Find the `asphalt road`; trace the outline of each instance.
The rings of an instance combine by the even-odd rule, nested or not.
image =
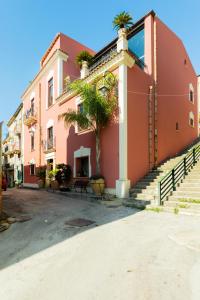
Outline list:
[[[24,223],[14,223],[9,230],[0,234],[0,299],[9,300],[34,300],[38,299],[47,300],[147,300],[200,300],[200,217],[195,217],[133,210],[123,207],[110,207],[82,200],[67,198],[45,192],[24,190],[12,190],[5,199],[5,207],[11,214],[30,216],[31,220]],[[64,223],[72,218],[82,218],[91,220],[95,222],[87,227],[70,227]]]

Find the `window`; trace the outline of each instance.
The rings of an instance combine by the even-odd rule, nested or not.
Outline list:
[[[31,151],[34,151],[35,147],[35,135],[33,131],[31,134]]]
[[[81,113],[85,112],[84,111],[83,103],[79,103],[77,106],[77,111]],[[78,128],[78,131],[82,131],[83,130],[87,128],[81,128],[80,126],[76,127]]]
[[[51,78],[48,82],[48,107],[50,107],[53,103],[53,78]]]
[[[193,112],[190,112],[189,115],[189,125],[192,127],[194,127],[194,116]]]
[[[176,131],[180,130],[179,129],[179,124],[180,123],[176,122]]]
[[[87,156],[85,157],[81,157],[76,159],[76,169],[77,171],[76,176],[79,177],[89,177],[89,157]]]
[[[34,103],[34,97],[31,101],[31,116],[34,116],[34,110],[35,112]]]
[[[30,164],[30,175],[33,176],[35,175],[35,164]]]
[[[144,29],[142,29],[131,37],[130,38],[128,41],[128,47],[129,51],[133,53],[136,57],[144,63]]]
[[[192,84],[190,84],[189,87],[189,101],[193,103],[194,103],[194,89]]]
[[[78,104],[77,108],[78,112],[84,113],[83,112],[84,110],[83,103],[79,103],[81,104]]]
[[[47,135],[48,133],[47,142],[47,147],[48,149],[52,149],[54,145],[53,144],[53,127],[49,127],[48,130]]]

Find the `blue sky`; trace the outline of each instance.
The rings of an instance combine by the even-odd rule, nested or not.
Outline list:
[[[62,32],[70,36],[91,48],[97,51],[116,36],[116,32],[112,29],[112,21],[114,16],[123,10],[128,11],[133,17],[135,21],[152,9],[154,9],[157,14],[183,41],[190,56],[197,73],[200,74],[200,26],[199,22],[200,0],[153,1],[109,0],[94,1],[88,0],[83,1],[81,0],[71,1],[63,0],[59,1],[45,0],[0,0],[0,92],[0,120],[7,121],[15,110],[20,102],[20,96],[29,82],[39,69],[39,63],[40,59],[57,32]]]

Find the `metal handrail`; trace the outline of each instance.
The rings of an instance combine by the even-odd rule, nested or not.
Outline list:
[[[200,142],[199,144],[195,146],[185,155],[183,159],[176,164],[173,169],[168,172],[158,183],[158,195],[159,205],[162,205],[166,198],[171,192],[176,190],[176,187],[179,182],[187,175],[192,166],[194,166],[199,158],[200,158]]]

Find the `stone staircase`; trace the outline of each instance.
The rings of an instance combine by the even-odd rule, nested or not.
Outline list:
[[[162,164],[157,168],[149,173],[143,178],[138,182],[136,184],[133,188],[130,189],[130,198],[125,201],[123,205],[130,207],[134,207],[144,209],[147,205],[151,204],[152,205],[156,205],[158,202],[158,183],[160,179],[164,176],[182,159],[185,154],[182,154],[178,156],[168,160]]]
[[[147,207],[153,207],[158,206],[158,182],[181,161],[184,157],[191,149],[193,147],[199,143],[199,140],[194,143],[179,155],[166,161],[154,170],[149,173],[137,183],[134,187],[130,189],[130,198],[124,201],[124,205],[130,207],[134,207],[138,208],[143,209]],[[170,201],[165,201],[164,207],[168,210],[176,208],[176,203],[175,199],[179,196],[189,198],[199,195],[200,198],[200,187],[198,192],[198,186],[197,176],[199,179],[199,186],[200,184],[200,162],[191,170],[194,172],[190,172],[187,177],[187,182],[183,183],[183,188],[180,192],[178,189],[173,194],[173,198],[170,199]],[[190,183],[194,185],[194,189],[195,188],[192,194],[187,194],[188,191],[187,188],[190,187]],[[198,173],[198,167],[199,169],[199,176]],[[184,206],[182,203],[182,207]]]
[[[164,205],[161,209],[165,211],[185,214],[191,215],[190,214],[200,215],[200,160],[199,160],[184,179],[182,181],[178,186],[174,192],[169,196],[167,201],[164,201]]]

